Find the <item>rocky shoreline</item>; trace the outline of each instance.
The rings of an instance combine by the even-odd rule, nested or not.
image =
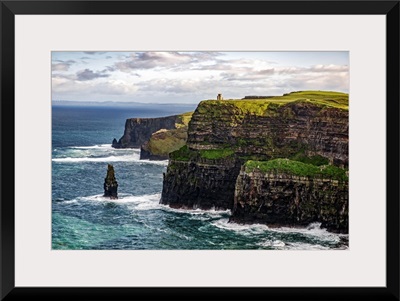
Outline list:
[[[141,147],[141,159],[160,160],[169,159],[167,170],[163,177],[163,188],[160,202],[173,208],[231,210],[230,222],[243,223],[260,223],[272,226],[304,227],[311,223],[318,222],[329,231],[339,233],[348,233],[348,94],[336,92],[310,91],[301,91],[285,94],[281,97],[247,98],[235,100],[208,100],[200,102],[194,113],[157,118],[134,118],[126,120],[125,133],[118,142],[114,139],[113,148]]]
[[[310,223],[317,222],[330,231],[340,233],[348,233],[348,109],[348,95],[340,93],[338,99],[325,99],[323,93],[321,98],[314,99],[301,97],[288,102],[271,99],[260,100],[204,101],[199,104],[189,123],[187,145],[170,154],[168,168],[164,176],[161,203],[176,208],[228,209],[232,211],[231,222],[244,223],[262,223],[272,226],[305,226]],[[246,170],[245,165],[254,159],[262,164],[283,158],[288,159],[286,168],[275,167],[269,172],[265,173],[255,167],[252,171]],[[296,170],[304,168],[310,173],[303,175]],[[327,170],[320,174],[317,170]],[[305,164],[299,167],[297,163]]]

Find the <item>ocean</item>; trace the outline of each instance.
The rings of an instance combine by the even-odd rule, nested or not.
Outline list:
[[[179,210],[159,204],[162,188],[163,172],[166,172],[168,161],[151,161],[139,159],[140,149],[115,149],[110,146],[113,138],[119,139],[124,131],[125,119],[135,117],[159,117],[193,111],[197,105],[157,105],[151,104],[128,107],[82,106],[63,106],[53,104],[52,111],[52,249],[59,250],[219,250],[231,249],[240,250],[254,249],[277,250],[315,250],[348,249],[348,235],[334,234],[320,228],[318,223],[311,224],[306,228],[269,228],[265,225],[243,225],[228,223],[230,211]],[[118,199],[112,200],[103,197],[103,186],[108,164],[113,164],[118,185]]]

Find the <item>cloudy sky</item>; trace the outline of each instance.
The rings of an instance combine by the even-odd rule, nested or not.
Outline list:
[[[241,98],[247,95],[281,95],[289,92],[303,90],[323,90],[349,92],[349,61],[348,52],[52,52],[52,100],[87,101],[143,102],[160,103],[197,103],[202,100],[216,98],[217,93],[222,93],[225,99],[232,98]]]

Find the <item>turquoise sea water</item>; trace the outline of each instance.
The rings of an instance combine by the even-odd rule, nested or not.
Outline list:
[[[264,225],[241,225],[228,223],[230,211],[177,210],[159,204],[162,187],[162,175],[166,170],[168,161],[157,161],[139,160],[139,149],[112,149],[111,142],[114,137],[118,139],[123,135],[125,120],[132,117],[161,117],[195,110],[195,105],[149,105],[133,107],[87,107],[53,106],[52,111],[52,249],[89,249],[93,250],[108,249],[149,249],[153,250],[182,249],[196,250],[213,249],[254,249],[309,250],[346,249],[347,235],[338,235],[319,228],[319,224],[312,224],[306,229],[283,228],[271,229]],[[103,185],[108,163],[113,164],[119,186],[117,200],[110,200],[103,197]]]

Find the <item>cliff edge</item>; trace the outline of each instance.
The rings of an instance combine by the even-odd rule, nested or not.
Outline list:
[[[258,189],[259,195],[251,194],[252,198],[249,204],[245,205],[241,196],[249,195],[245,184],[250,178],[242,172],[247,161],[267,162],[279,158],[314,166],[332,166],[346,173],[348,165],[348,94],[337,92],[311,91],[301,91],[286,94],[279,97],[269,97],[265,99],[225,100],[208,100],[200,102],[192,117],[188,127],[188,136],[186,145],[170,154],[168,168],[164,177],[161,203],[177,208],[232,209],[232,221],[241,222],[258,222],[273,225],[272,215],[249,215],[274,194],[279,198],[285,193],[273,190],[267,191]],[[273,183],[296,187],[290,193],[286,190],[289,199],[300,195],[305,204],[323,203],[322,196],[315,193],[321,189],[336,191],[338,187],[333,185],[328,189],[326,185],[320,187],[320,183],[328,183],[331,179],[309,174],[306,185],[293,175],[283,177],[276,174],[282,181],[275,181],[273,177],[265,178],[265,185]],[[310,220],[323,222],[323,225],[339,232],[346,232],[344,224],[338,226],[338,222],[317,213],[313,213],[313,218],[301,218],[305,213],[301,215],[291,215],[286,219],[275,219],[277,225],[304,225]],[[343,195],[348,193],[348,186],[341,184],[342,201],[347,198]]]
[[[188,124],[193,113],[191,112],[178,115],[174,115],[165,117],[149,118],[131,118],[126,120],[124,132],[123,136],[117,141],[115,138],[112,143],[112,147],[117,148],[141,148],[140,159],[161,160],[167,160],[169,154],[185,145],[187,138],[187,132]]]

